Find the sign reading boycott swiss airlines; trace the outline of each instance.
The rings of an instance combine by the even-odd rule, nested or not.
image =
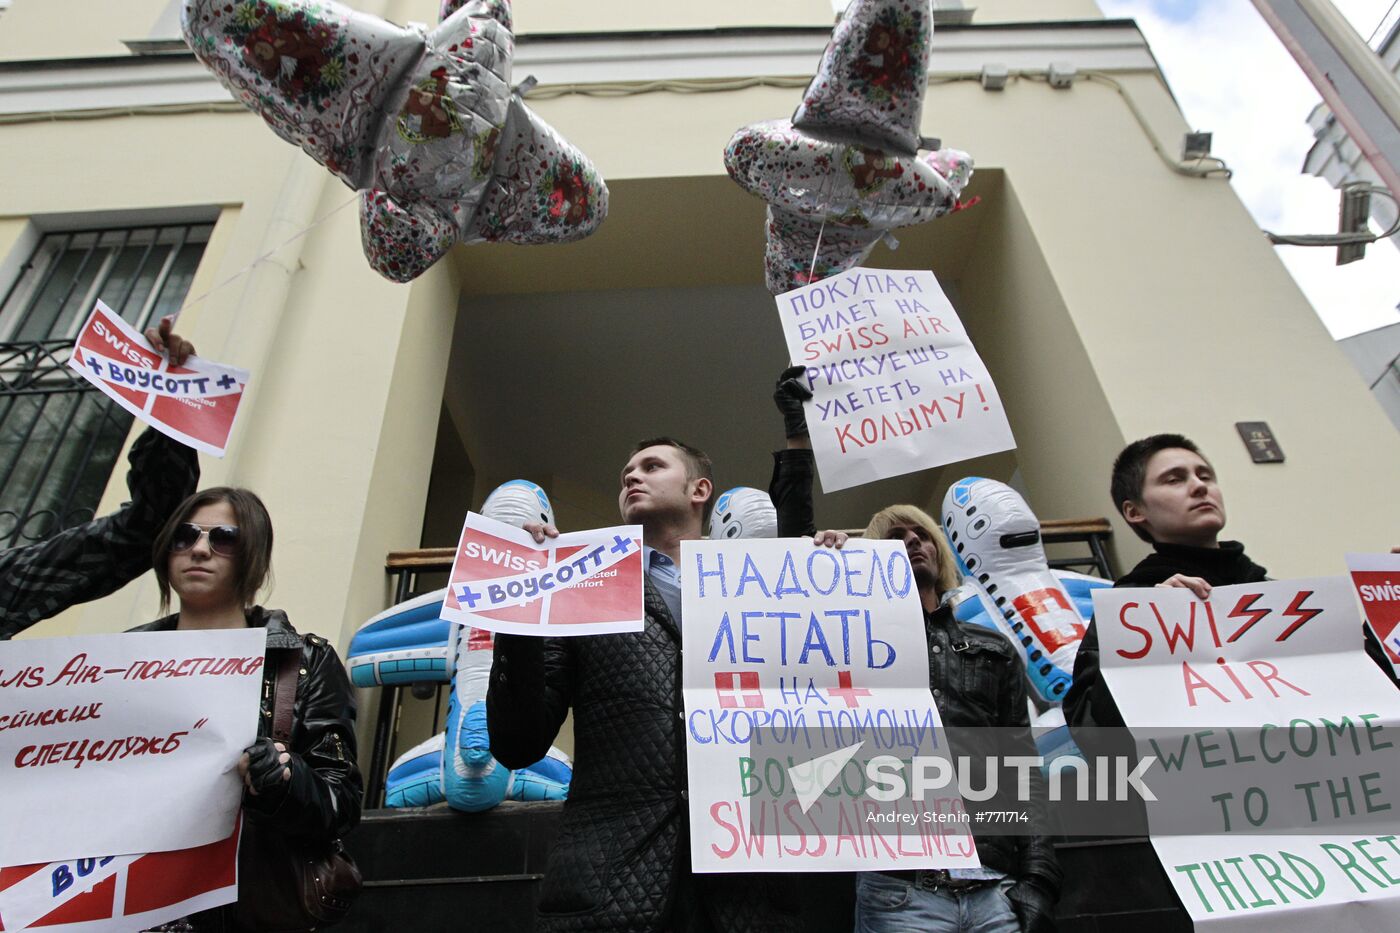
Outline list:
[[[776,300],[792,361],[807,368],[802,378],[814,396],[804,407],[823,488],[826,492],[1014,448],[1015,444],[999,394],[954,310],[931,272],[856,268],[778,296]]]
[[[642,631],[643,625],[642,527],[624,526],[567,533],[539,545],[523,530],[475,513],[468,513],[458,546],[441,615],[449,621],[502,633],[548,636],[599,634]]]
[[[237,901],[237,830],[226,838],[202,847],[141,855],[91,857],[44,864],[0,868],[0,931],[7,933],[27,929],[41,929],[48,933],[125,933],[132,930],[143,930],[210,908]]]
[[[1395,763],[1400,741],[1400,694],[1362,649],[1362,628],[1348,580],[1334,577],[1216,587],[1204,602],[1183,588],[1106,589],[1093,592],[1103,674],[1144,759],[1152,758],[1150,785],[1157,798],[1146,805],[1153,846],[1196,925],[1211,921],[1232,929],[1400,929],[1400,770]]]
[[[1400,554],[1348,554],[1347,561],[1354,585],[1366,617],[1366,623],[1375,635],[1393,669],[1400,674]]]
[[[157,632],[0,642],[0,866],[23,866],[83,858],[184,849],[223,840],[231,834],[243,787],[235,767],[242,750],[256,738],[266,634],[260,629],[189,632]]]
[[[911,793],[900,772],[913,756],[936,749],[941,720],[929,688],[929,666],[923,615],[906,551],[895,541],[851,541],[843,550],[815,547],[809,539],[682,542],[683,670],[692,868],[697,872],[836,871],[977,866],[979,860],[959,791],[945,785],[926,795]]]
[[[170,437],[197,450],[218,457],[223,457],[250,375],[245,371],[190,356],[183,366],[174,367],[145,340],[144,336],[99,300],[79,334],[68,365],[137,418]]]

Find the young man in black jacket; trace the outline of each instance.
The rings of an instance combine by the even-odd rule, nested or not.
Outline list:
[[[573,931],[675,931],[679,933],[796,933],[798,907],[787,876],[778,874],[694,874],[690,871],[685,733],[681,687],[681,620],[679,561],[681,541],[700,539],[713,502],[714,489],[710,461],[703,453],[670,437],[640,442],[622,471],[619,505],[623,521],[643,526],[646,621],[642,632],[561,638],[497,635],[486,703],[492,753],[505,767],[523,767],[542,758],[571,707],[574,713],[575,761],[572,784],[540,893],[537,928],[544,933]],[[539,542],[559,534],[552,526],[526,525]]]
[[[1194,443],[1180,434],[1157,434],[1128,445],[1114,462],[1110,491],[1116,507],[1138,536],[1152,545],[1154,551],[1114,584],[1118,587],[1167,586],[1189,588],[1198,598],[1207,599],[1213,587],[1266,581],[1267,570],[1250,559],[1239,542],[1218,540],[1226,524],[1226,513],[1216,473]],[[1064,700],[1065,717],[1072,727],[1121,727],[1125,723],[1101,674],[1096,626],[1091,621],[1076,657],[1073,683]],[[1378,642],[1366,628],[1364,648],[1390,677],[1396,680]]]

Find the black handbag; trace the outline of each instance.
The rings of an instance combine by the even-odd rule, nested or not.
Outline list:
[[[339,840],[323,843],[310,843],[287,836],[245,819],[238,860],[239,898],[236,909],[238,925],[245,930],[261,933],[301,933],[331,926],[344,918],[363,885],[360,871]],[[274,694],[272,738],[290,748],[293,712],[301,649],[281,649]]]

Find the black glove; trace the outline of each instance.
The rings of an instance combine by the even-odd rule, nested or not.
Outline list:
[[[773,396],[775,402],[784,419],[785,436],[789,438],[804,437],[809,434],[805,419],[803,402],[812,398],[813,394],[800,378],[807,369],[802,366],[794,366],[784,370],[780,375]]]
[[[1056,898],[1030,880],[1020,880],[1007,891],[1007,896],[1011,903],[1023,933],[1054,933],[1056,926],[1054,920],[1054,909]]]
[[[243,751],[249,758],[247,781],[254,794],[263,802],[269,803],[280,799],[287,791],[291,782],[284,779],[284,773],[290,769],[290,762],[284,763],[280,760],[283,752],[278,750],[271,738],[262,737]]]

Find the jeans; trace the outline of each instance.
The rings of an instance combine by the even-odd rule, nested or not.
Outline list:
[[[959,891],[944,889],[929,891],[876,872],[858,874],[855,919],[855,933],[1020,933],[1020,925],[1005,891],[1012,884],[1009,879]]]

